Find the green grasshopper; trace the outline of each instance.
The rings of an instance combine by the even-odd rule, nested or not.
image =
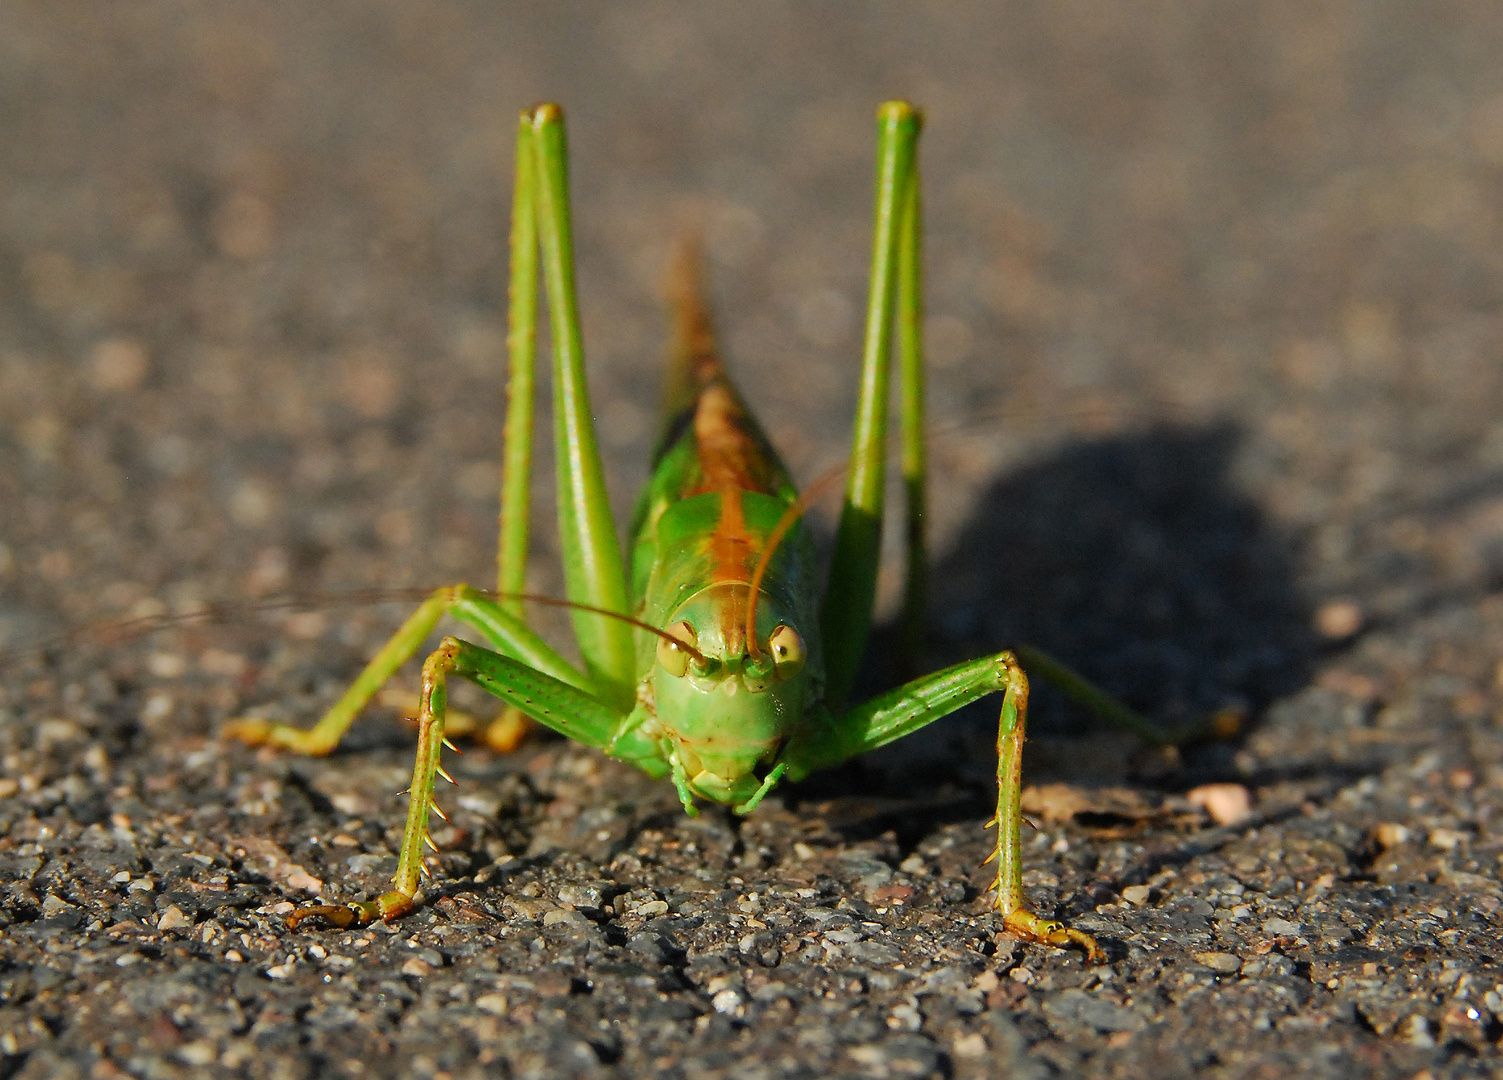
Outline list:
[[[306,731],[253,719],[231,725],[235,737],[316,754],[331,751],[363,706],[448,614],[480,632],[488,647],[447,636],[423,665],[417,758],[394,889],[375,900],[304,908],[293,919],[321,916],[340,926],[399,917],[416,905],[435,782],[442,770],[448,678],[468,679],[545,727],[672,782],[689,815],[700,798],[749,814],[780,780],[793,781],[894,741],[992,693],[1000,693],[995,905],[1012,934],[1054,946],[1077,945],[1094,961],[1104,956],[1092,936],[1028,910],[1021,883],[1020,772],[1029,683],[1014,653],[1005,652],[949,667],[857,705],[847,703],[871,626],[882,520],[890,353],[898,353],[902,452],[910,541],[906,610],[912,622],[923,607],[925,557],[922,536],[925,472],[922,389],[919,183],[916,153],[921,117],[908,102],[880,106],[875,231],[858,410],[833,563],[820,605],[813,542],[801,516],[813,490],[801,495],[717,360],[708,319],[696,289],[682,288],[670,371],[668,423],[634,517],[629,581],[612,520],[587,392],[573,270],[565,135],[561,110],[549,103],[523,113],[519,124],[511,244],[508,389],[497,595],[460,585],[437,590],[405,623],[316,727]],[[539,259],[552,325],[559,528],[569,607],[583,667],[569,663],[527,626],[524,611]],[[1041,657],[1043,673],[1119,720],[1126,711]]]

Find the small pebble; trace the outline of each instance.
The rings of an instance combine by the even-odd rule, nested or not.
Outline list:
[[[149,369],[149,356],[145,347],[137,340],[126,338],[112,338],[99,342],[93,349],[91,355],[90,379],[95,389],[107,392],[129,391],[135,389],[144,381]]]
[[[977,1032],[957,1036],[952,1043],[952,1051],[956,1057],[974,1059],[986,1058],[988,1051],[987,1045],[983,1036]]]
[[[162,914],[157,924],[159,930],[166,931],[171,931],[191,929],[194,924],[192,918],[183,912],[181,908],[176,905],[170,905]]]
[[[178,1059],[191,1066],[198,1068],[204,1068],[214,1063],[218,1057],[217,1048],[212,1040],[198,1040],[186,1044],[178,1048],[175,1053]]]
[[[1193,953],[1195,959],[1203,965],[1221,974],[1234,974],[1242,968],[1242,960],[1234,954],[1223,952],[1209,951]]]
[[[1356,634],[1363,625],[1364,617],[1361,607],[1354,601],[1347,599],[1331,600],[1317,608],[1314,619],[1314,626],[1318,633],[1330,640],[1340,640]]]
[[[509,1004],[507,998],[501,993],[489,993],[476,998],[474,1002],[475,1007],[493,1016],[504,1016],[508,1012]]]
[[[713,1008],[718,1012],[724,1014],[734,1014],[740,1010],[743,1003],[740,993],[735,988],[727,988],[714,995],[711,1001]]]
[[[1455,849],[1470,839],[1467,833],[1459,830],[1447,828],[1437,828],[1430,831],[1427,839],[1430,846],[1439,850],[1450,851]]]
[[[1205,809],[1214,821],[1221,825],[1233,825],[1245,819],[1250,813],[1251,796],[1245,785],[1233,783],[1214,783],[1200,786],[1189,791],[1186,796],[1190,802]]]
[[[558,902],[580,909],[600,909],[603,904],[603,897],[601,891],[597,888],[589,886],[580,886],[568,885],[558,890]]]

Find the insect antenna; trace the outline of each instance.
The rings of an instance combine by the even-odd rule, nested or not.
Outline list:
[[[162,630],[201,623],[228,622],[251,613],[304,609],[324,609],[345,606],[360,606],[427,598],[432,589],[415,588],[369,589],[315,593],[263,600],[217,600],[198,603],[189,610],[172,613],[156,612],[119,618],[111,617],[94,620],[66,630],[34,645],[0,653],[0,666],[8,665],[30,655],[87,643],[110,645]]]
[[[708,662],[703,653],[690,644],[647,622],[619,612],[575,601],[538,594],[517,592],[499,593],[486,592],[490,596],[507,599],[517,599],[541,605],[582,611],[615,619],[656,636],[689,653],[691,657],[702,663]]]
[[[298,596],[255,601],[219,600],[202,603],[187,611],[99,619],[76,626],[34,645],[0,653],[0,669],[29,656],[90,642],[108,645],[179,626],[231,621],[251,613],[364,606],[395,602],[427,599],[433,592],[433,588],[415,587],[388,589],[364,589],[306,594]],[[477,593],[497,599],[516,599],[551,607],[578,610],[613,618],[669,641],[703,663],[705,659],[699,650],[658,628],[629,615],[562,598],[526,592],[505,593],[475,589]]]
[[[844,462],[829,469],[814,480],[783,513],[769,535],[750,581],[745,632],[748,652],[752,659],[760,659],[761,655],[755,632],[757,602],[761,583],[770,565],[771,558],[788,532],[814,502],[826,495],[833,486],[844,477],[849,468],[849,462]]]
[[[755,622],[760,585],[770,565],[771,559],[788,532],[815,502],[829,494],[838,482],[846,476],[856,458],[852,457],[830,468],[817,476],[784,512],[770,533],[750,580],[745,631],[749,655],[754,659],[760,659],[761,651],[756,641]],[[868,456],[885,454],[885,446],[876,446],[867,451]]]
[[[208,623],[228,623],[252,613],[356,607],[428,598],[433,592],[428,586],[317,592],[258,600],[214,600],[198,603],[189,610],[102,618],[75,626],[32,645],[0,651],[0,669],[26,658],[84,644],[113,645],[139,636],[177,627]],[[953,438],[984,423],[1001,421],[1013,428],[1038,422],[1056,423],[1063,417],[1089,429],[1140,422],[1193,419],[1206,413],[1190,403],[1160,397],[1146,400],[1119,400],[1097,397],[1060,404],[999,405],[967,410],[962,415],[932,421],[926,426],[929,440]],[[752,656],[760,656],[754,631],[758,591],[773,555],[791,527],[849,469],[849,461],[823,472],[788,508],[771,533],[753,575],[747,614],[747,638]],[[485,592],[499,600],[513,597],[542,605],[585,611],[618,620],[665,639],[702,661],[702,653],[665,631],[627,615],[560,598],[528,593]],[[687,254],[680,260],[690,268],[679,273],[692,276],[693,255]]]
[[[1056,407],[1000,405],[971,411],[962,416],[929,423],[926,427],[926,441],[958,435],[984,422],[1002,420],[1013,424],[1048,421],[1056,422],[1062,417],[1087,426],[1121,424],[1136,420],[1158,418],[1164,415],[1179,419],[1195,415],[1195,410],[1188,404],[1167,399],[1154,399],[1145,403],[1121,402],[1096,398]],[[751,579],[745,629],[749,655],[755,659],[762,655],[754,632],[759,590],[774,554],[790,528],[850,470],[851,459],[822,472],[784,512],[769,535]],[[871,453],[884,453],[886,447],[874,447]]]
[[[1006,402],[970,408],[935,419],[926,424],[925,437],[929,442],[959,435],[987,423],[1005,422],[1010,430],[1069,422],[1086,429],[1126,425],[1132,423],[1194,420],[1205,416],[1206,410],[1187,402],[1165,397],[1118,399],[1097,395],[1060,404],[1036,403],[1019,405]]]

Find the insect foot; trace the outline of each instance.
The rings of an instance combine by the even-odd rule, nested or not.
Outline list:
[[[221,731],[221,738],[237,740],[251,746],[268,745],[312,756],[326,756],[337,746],[337,738],[331,740],[315,730],[303,730],[257,717],[247,717],[226,722]]]
[[[316,905],[297,910],[286,916],[289,928],[296,929],[300,924],[308,919],[317,917],[325,919],[337,928],[343,929],[355,925],[362,925],[377,920],[392,921],[413,910],[416,905],[416,897],[393,891],[384,894],[375,901],[352,902],[344,905]]]
[[[1104,951],[1090,934],[1067,926],[1062,922],[1043,918],[1026,909],[1020,908],[1007,913],[1004,918],[1004,924],[1008,931],[1023,939],[1059,947],[1078,946],[1085,952],[1087,960],[1092,963],[1104,963],[1107,958]]]

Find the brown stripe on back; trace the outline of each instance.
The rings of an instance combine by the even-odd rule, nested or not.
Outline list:
[[[750,420],[750,416],[728,381],[723,376],[714,380],[701,391],[695,409],[693,427],[696,450],[701,475],[697,488],[689,494],[708,492],[751,491],[772,495],[777,492],[774,461],[770,460],[762,437]]]
[[[783,466],[727,376],[717,354],[713,328],[703,290],[700,251],[697,237],[689,236],[682,241],[668,276],[666,291],[674,308],[673,338],[670,350],[666,394],[668,425],[660,445],[658,458],[691,429],[700,476],[689,478],[679,497],[730,490],[746,490],[773,495],[788,483]]]
[[[666,283],[666,292],[673,308],[673,338],[670,348],[665,403],[667,416],[672,417],[687,411],[706,384],[718,377],[723,377],[723,369],[717,355],[714,332],[705,298],[702,277],[702,258],[697,237],[690,234],[681,241]]]
[[[709,539],[709,550],[712,563],[710,573],[712,583],[734,582],[748,583],[760,553],[746,527],[740,490],[725,487],[722,491],[720,519]],[[729,603],[721,609],[720,630],[728,655],[735,655],[744,650],[745,590],[736,590]]]

